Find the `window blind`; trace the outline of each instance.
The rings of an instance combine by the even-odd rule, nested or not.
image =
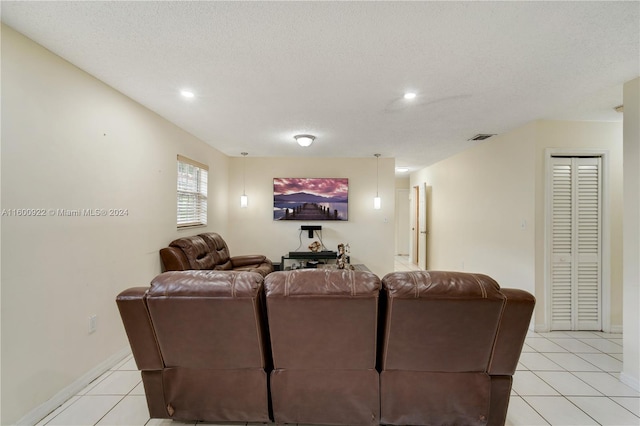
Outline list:
[[[206,225],[207,223],[208,166],[178,154],[177,159],[177,227],[182,227]]]

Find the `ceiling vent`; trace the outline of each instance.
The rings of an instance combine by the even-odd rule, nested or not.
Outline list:
[[[472,141],[482,141],[487,139],[493,136],[495,136],[495,134],[478,134],[473,137],[467,140]]]

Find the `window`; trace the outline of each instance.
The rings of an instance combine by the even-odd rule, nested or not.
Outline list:
[[[208,166],[182,156],[178,154],[177,159],[177,227],[183,227],[205,225],[207,224],[207,198]]]

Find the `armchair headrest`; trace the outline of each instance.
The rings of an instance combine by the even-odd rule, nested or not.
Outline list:
[[[364,271],[342,270],[302,269],[301,270],[273,272],[265,278],[266,297],[292,297],[303,296],[307,297],[324,296],[377,297],[381,286],[379,278],[372,273]]]
[[[440,271],[408,271],[391,273],[382,278],[383,285],[391,298],[417,298],[440,299],[505,299],[497,282],[487,275],[471,273]]]
[[[148,293],[148,297],[171,297],[236,298],[256,298],[262,284],[263,278],[260,274],[254,272],[238,271],[192,270],[185,271],[171,271],[163,273],[154,278]]]

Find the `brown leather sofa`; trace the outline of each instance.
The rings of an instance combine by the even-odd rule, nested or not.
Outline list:
[[[383,299],[386,303],[380,359],[381,419],[382,424],[403,425],[503,425],[506,417],[512,382],[536,300],[529,292],[513,289],[503,289],[489,276],[478,274],[429,271],[390,273],[383,278]]]
[[[118,295],[117,303],[137,366],[141,370],[150,417],[183,420],[269,422],[268,373],[271,369],[270,353],[264,322],[262,291],[263,278],[259,273],[223,271],[164,272],[153,280],[150,287],[131,288]]]
[[[379,375],[375,368],[377,348],[376,344],[380,279],[371,272],[309,269],[292,271],[274,272],[265,278],[265,292],[274,366],[270,384],[275,423],[337,424],[348,425],[379,425]]]
[[[390,273],[382,279],[363,271],[311,269],[270,273],[265,279],[258,273],[231,271],[168,271],[155,278],[150,286],[124,290],[116,299],[137,366],[141,371],[151,418],[217,422],[263,422],[352,425],[504,425],[513,378],[535,303],[534,296],[522,290],[503,289],[490,277],[479,274],[431,271]]]
[[[166,271],[199,270],[228,270],[257,272],[264,276],[273,271],[273,266],[271,261],[263,255],[247,255],[231,257],[226,242],[218,233],[204,233],[198,235],[180,238],[173,241],[167,247],[160,250],[160,254]]]

